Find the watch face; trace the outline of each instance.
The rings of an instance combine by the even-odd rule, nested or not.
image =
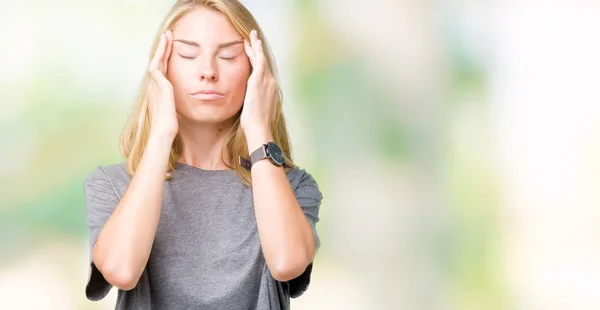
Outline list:
[[[270,141],[267,145],[267,151],[271,159],[277,164],[281,166],[285,163],[285,161],[283,153],[279,147],[274,143]]]

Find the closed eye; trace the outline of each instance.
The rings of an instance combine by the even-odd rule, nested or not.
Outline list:
[[[190,56],[186,56],[184,55],[180,54],[178,55],[184,59],[186,59],[191,60],[196,58],[197,57]],[[236,57],[234,56],[230,57],[219,57],[220,59],[227,60],[232,60]]]
[[[195,59],[196,57],[187,56],[180,54],[178,55],[184,59],[187,59],[192,60],[190,59]]]

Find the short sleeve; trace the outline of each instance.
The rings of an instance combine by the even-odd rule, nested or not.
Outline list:
[[[85,179],[84,187],[86,202],[86,218],[88,226],[90,230],[90,252],[89,256],[90,268],[90,272],[86,288],[86,297],[90,300],[95,301],[103,299],[111,290],[112,285],[106,281],[104,277],[94,264],[92,258],[92,251],[100,232],[118,204],[119,199],[106,174],[102,168],[98,168]]]
[[[296,189],[294,190],[295,196],[305,215],[312,229],[315,240],[315,244],[317,251],[320,247],[320,239],[315,225],[319,222],[319,210],[323,198],[315,179],[308,173],[302,170],[302,175]]]
[[[301,174],[298,185],[294,190],[295,196],[307,219],[312,229],[314,235],[316,251],[320,248],[320,239],[315,225],[319,222],[319,211],[323,197],[316,181],[310,174],[303,170],[300,170]],[[311,262],[306,269],[303,274],[296,278],[288,281],[290,297],[295,298],[301,296],[308,288],[310,282],[310,278],[313,266],[313,262]]]

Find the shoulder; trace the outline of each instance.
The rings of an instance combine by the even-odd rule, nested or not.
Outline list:
[[[103,166],[98,166],[86,176],[84,183],[101,183],[110,184],[113,188],[117,189],[125,187],[129,184],[131,178],[128,174],[124,163],[115,164]]]
[[[129,178],[125,167],[125,163],[120,163],[116,164],[102,166],[98,166],[92,171],[87,175],[86,180],[108,179],[119,178]]]

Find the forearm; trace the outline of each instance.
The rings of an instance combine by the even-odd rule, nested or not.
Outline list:
[[[296,199],[283,168],[273,165],[267,158],[254,164],[252,168],[252,183],[256,217],[262,250],[268,266],[273,276],[280,281],[287,281],[300,275],[312,260],[315,253],[315,245],[313,233],[308,221]],[[254,150],[271,139],[267,136],[258,134],[251,136],[248,140],[250,150]]]
[[[156,232],[161,211],[165,174],[166,174],[170,149],[167,139],[157,139],[151,138],[142,157],[138,168],[121,200],[113,213],[101,231],[93,250],[93,260],[108,282],[122,289],[132,289],[136,284],[147,263]]]

